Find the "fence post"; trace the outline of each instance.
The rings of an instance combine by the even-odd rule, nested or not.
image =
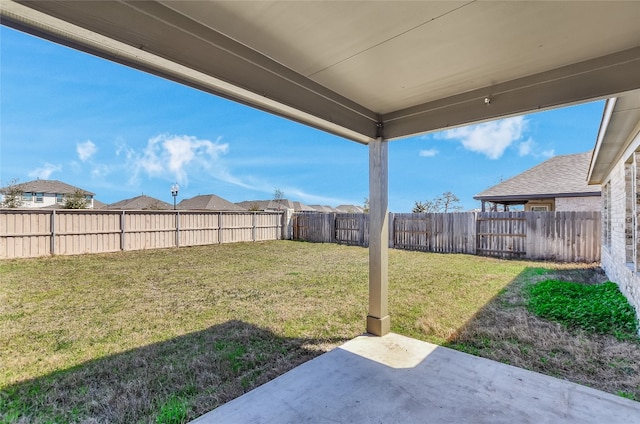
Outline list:
[[[120,221],[120,231],[121,229],[120,243],[121,251],[125,251],[125,234],[126,226],[125,211],[123,210],[121,214]]]
[[[50,252],[52,256],[56,253],[55,250],[56,227],[55,225],[56,211],[52,210],[50,225],[51,227],[51,231]]]
[[[176,238],[175,243],[176,241],[176,247],[180,247],[180,212],[178,211],[176,211],[176,218],[175,216],[176,224]]]
[[[222,244],[223,224],[223,212],[218,212],[218,243],[221,244]]]
[[[253,212],[252,219],[252,241],[255,242],[256,240],[256,224],[257,216],[256,212]]]

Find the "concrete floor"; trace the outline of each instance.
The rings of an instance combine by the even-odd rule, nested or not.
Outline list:
[[[198,424],[217,423],[510,423],[640,424],[640,403],[569,382],[394,334],[382,337],[362,336],[310,361],[193,421]]]

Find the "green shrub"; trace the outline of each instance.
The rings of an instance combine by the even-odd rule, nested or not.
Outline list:
[[[590,333],[610,334],[621,340],[638,339],[638,322],[633,308],[619,290],[616,284],[611,282],[595,285],[590,285],[554,280],[547,280],[537,284],[529,286],[529,296],[528,308],[531,312],[543,318],[559,322],[570,328],[579,328]]]

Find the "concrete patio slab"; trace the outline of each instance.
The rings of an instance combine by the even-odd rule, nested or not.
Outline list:
[[[361,336],[315,359],[310,361],[193,421],[198,424],[219,423],[512,423],[640,424],[640,403],[573,383],[456,351],[395,334],[389,334],[383,337]]]

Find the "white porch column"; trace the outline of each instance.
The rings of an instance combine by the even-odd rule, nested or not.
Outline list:
[[[381,137],[369,143],[369,219],[369,311],[367,319],[367,332],[380,337],[390,332],[390,319],[388,313],[388,246],[389,242],[388,221],[388,142]]]

